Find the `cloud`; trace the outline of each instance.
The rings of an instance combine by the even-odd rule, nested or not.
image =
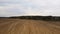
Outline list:
[[[47,15],[60,16],[60,0],[0,0],[0,16],[3,15],[4,16],[8,16],[21,15],[40,15],[44,16]]]
[[[0,6],[0,14],[3,15],[11,16],[14,15],[21,15],[25,13],[22,11],[22,9],[23,7],[21,5],[17,4],[13,5],[15,4],[9,4],[11,5],[4,6]]]

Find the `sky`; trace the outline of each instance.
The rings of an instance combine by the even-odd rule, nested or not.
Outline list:
[[[0,0],[0,17],[4,17],[8,16],[6,17],[13,16],[20,16],[23,15],[21,16],[26,15],[34,15],[47,16],[51,15],[52,16],[60,16],[60,0]]]

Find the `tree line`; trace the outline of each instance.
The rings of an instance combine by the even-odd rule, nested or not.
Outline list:
[[[18,17],[9,17],[12,18],[24,19],[28,19],[39,20],[53,20],[57,21],[60,20],[60,17],[56,17],[50,16],[20,16]]]

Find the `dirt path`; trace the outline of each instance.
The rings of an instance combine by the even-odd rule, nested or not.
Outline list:
[[[7,20],[4,22],[3,21],[5,20],[1,21],[0,22],[3,22],[1,23],[0,24],[0,34],[60,34],[60,26],[58,26],[53,24],[47,23],[49,22],[42,21],[30,20],[21,20],[17,19],[19,20],[9,20],[11,21]],[[7,23],[7,21],[8,21],[8,22]]]

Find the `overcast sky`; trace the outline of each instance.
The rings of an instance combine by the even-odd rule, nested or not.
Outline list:
[[[60,16],[60,0],[0,0],[0,16],[13,16],[26,15],[39,15],[46,16],[50,15],[55,16]]]

